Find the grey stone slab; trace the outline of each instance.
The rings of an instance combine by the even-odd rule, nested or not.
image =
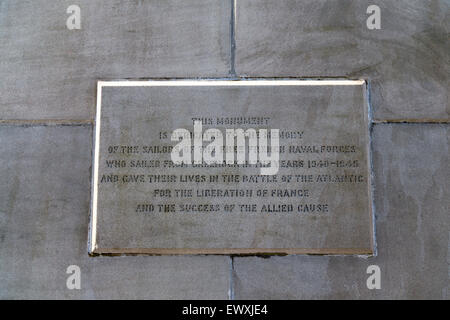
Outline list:
[[[329,77],[327,76],[370,79],[371,85],[371,96],[374,118],[380,120],[406,120],[449,121],[450,108],[448,94],[450,68],[449,15],[450,9],[449,2],[444,0],[433,1],[411,0],[368,1],[353,0],[344,2],[328,0],[283,0],[279,1],[261,0],[237,0],[236,17],[236,47],[235,68],[238,76],[265,77]],[[371,4],[378,4],[381,10],[381,30],[369,30],[366,26],[366,21],[369,16],[365,11]]]
[[[327,256],[297,256],[273,257],[269,259],[253,258],[234,258],[234,296],[238,299],[408,299],[449,299],[450,240],[449,201],[450,197],[448,185],[450,170],[448,165],[450,129],[450,125],[384,124],[375,126],[373,132],[376,232],[378,255],[370,258]],[[379,265],[381,273],[381,290],[369,290],[366,285],[367,277],[366,270],[369,265]]]
[[[91,126],[2,126],[0,128],[0,144],[2,148],[0,155],[0,173],[2,180],[0,187],[0,299],[107,299],[111,298],[124,299],[136,298],[143,299],[199,299],[228,299],[230,265],[228,257],[212,256],[153,256],[89,257],[87,247],[89,216],[91,150],[92,132]],[[68,265],[78,265],[81,270],[81,290],[68,290],[65,282],[69,276],[66,272]]]
[[[92,237],[91,251],[95,253],[284,253],[320,253],[369,254],[373,253],[372,214],[368,155],[369,151],[368,110],[365,83],[360,81],[335,83],[294,81],[275,82],[241,81],[166,81],[102,83],[96,143],[96,159],[93,176]],[[170,152],[179,142],[170,138],[174,131],[181,128],[192,133],[195,119],[202,119],[201,135],[211,128],[217,128],[221,136],[216,138],[224,146],[229,143],[224,130],[235,129],[248,130],[279,129],[280,155],[270,166],[277,168],[269,175],[264,175],[260,162],[248,165],[224,162],[225,156],[220,157],[218,166],[206,164],[204,159],[197,165],[174,166]],[[203,136],[203,158],[209,144]],[[191,147],[185,153],[191,155]],[[250,121],[242,124],[243,119]]]
[[[228,75],[230,68],[230,26],[231,2],[219,0],[120,1],[98,0],[63,1],[41,0],[23,1],[5,0],[0,2],[0,75],[2,79],[0,86],[0,119],[92,119],[95,111],[96,80],[102,79],[168,77],[222,77]],[[65,12],[71,4],[77,4],[81,10],[81,30],[69,30],[65,25],[70,15]]]

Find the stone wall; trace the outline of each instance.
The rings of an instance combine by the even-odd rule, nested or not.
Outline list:
[[[0,225],[0,299],[91,299],[95,298],[238,299],[300,299],[345,298],[403,299],[422,298],[450,299],[450,218],[449,164],[450,108],[448,97],[450,66],[450,2],[445,0],[334,1],[330,0],[142,0],[138,1],[76,0],[0,0]],[[193,78],[221,78],[238,79],[247,77],[313,78],[332,77],[369,80],[374,121],[371,132],[372,144],[377,256],[369,258],[353,256],[279,256],[267,258],[210,255],[89,257],[87,251],[93,135],[97,79]],[[67,9],[72,3],[81,7],[81,30],[70,30],[66,27]],[[381,30],[369,30],[366,26],[367,6],[377,4],[381,10]],[[68,265],[78,265],[81,270],[81,290],[69,290],[66,286]],[[368,265],[379,265],[381,272],[381,290],[369,290],[366,285]]]

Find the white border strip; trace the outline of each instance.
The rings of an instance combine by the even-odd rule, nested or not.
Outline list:
[[[121,81],[97,81],[97,104],[96,109],[95,132],[94,158],[93,179],[92,205],[91,212],[91,227],[89,252],[94,254],[97,247],[97,211],[98,189],[99,151],[100,145],[101,110],[102,96],[102,87],[144,87],[193,86],[284,86],[341,86],[364,85],[366,80],[347,80],[343,79],[337,80],[260,80],[256,79],[240,80],[204,80],[200,79],[198,80],[138,80],[129,81],[125,80]]]
[[[101,87],[123,87],[142,86],[146,87],[153,86],[338,86],[361,85],[365,84],[365,80],[289,80],[258,80],[253,80],[164,80],[120,81],[99,81],[98,84]]]
[[[90,242],[90,253],[93,253],[96,247],[96,243],[97,237],[96,238],[97,228],[97,210],[98,188],[98,182],[99,160],[100,134],[101,111],[102,93],[102,82],[100,80],[97,84],[97,104],[96,109],[95,132],[94,158],[93,179],[92,207],[91,233]]]

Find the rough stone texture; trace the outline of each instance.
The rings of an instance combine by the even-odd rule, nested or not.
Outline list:
[[[234,296],[238,299],[270,298],[275,299],[317,299],[321,298],[340,299],[372,298],[381,299],[448,299],[450,286],[449,276],[450,260],[449,218],[450,196],[448,185],[450,170],[448,165],[449,151],[450,125],[383,124],[375,126],[373,134],[375,189],[375,203],[378,256],[368,259],[356,257],[299,256],[273,257],[269,259],[253,258],[234,258]],[[368,290],[366,286],[366,268],[373,263],[381,268],[381,290]]]
[[[0,78],[0,119],[92,119],[95,112],[96,79],[167,77],[226,77],[230,69],[230,26],[231,2],[220,0],[196,0],[190,1],[178,0],[160,1],[156,0],[138,1],[81,0],[77,1],[29,0],[25,1],[3,0],[0,4]],[[81,30],[67,30],[66,21],[70,15],[65,12],[69,6],[76,3],[81,9]]]
[[[228,75],[233,58],[230,54],[230,0],[121,1],[117,0],[0,0],[0,119],[47,119],[92,120],[95,107],[96,79],[151,77],[220,77]],[[229,258],[216,256],[120,257],[87,257],[87,245],[92,130],[90,126],[2,126],[0,130],[0,268],[0,298],[226,298],[229,287]],[[282,1],[237,0],[235,69],[240,76],[363,77],[371,80],[372,103],[376,119],[448,121],[449,29],[449,1],[395,0],[373,2],[366,0],[333,1],[317,0]],[[450,254],[449,211],[448,125],[383,124],[375,126],[374,133],[377,228],[379,256],[375,258],[303,256],[260,258],[234,258],[233,290],[236,298],[450,298],[449,277]],[[66,27],[66,8],[76,2],[82,9],[82,31],[69,31]],[[366,9],[369,4],[378,4],[382,11],[382,30],[369,31],[366,27]],[[369,291],[366,287],[366,267],[378,263],[382,273],[382,290]],[[66,290],[66,267],[74,263],[81,267],[82,290]]]
[[[0,155],[0,174],[2,179],[0,193],[0,299],[42,299],[141,298],[154,298],[177,299],[185,298],[226,299],[228,295],[230,267],[229,257],[213,256],[155,256],[89,257],[87,253],[87,240],[89,217],[91,148],[92,132],[91,126],[0,126],[0,144],[2,148]],[[67,290],[66,285],[66,268],[71,264],[81,267],[81,290]]]
[[[239,0],[236,6],[236,63],[235,68],[238,76],[299,77],[324,77],[328,76],[370,79],[371,83],[371,93],[374,118],[380,120],[432,120],[449,121],[450,108],[448,93],[450,66],[450,43],[449,39],[450,21],[450,2],[443,0],[430,1],[416,0],[394,0],[373,2],[368,0],[335,1],[331,0],[282,0],[278,1],[264,0]],[[381,30],[369,30],[366,26],[366,8],[373,3],[381,7]]]

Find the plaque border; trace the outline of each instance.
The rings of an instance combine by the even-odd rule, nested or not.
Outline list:
[[[174,79],[170,80],[162,79],[134,80],[97,80],[96,116],[94,121],[93,150],[93,161],[91,185],[91,194],[88,239],[88,252],[90,256],[105,255],[141,254],[148,255],[184,255],[201,254],[254,256],[255,255],[284,255],[295,254],[330,255],[352,255],[371,256],[376,255],[375,226],[373,195],[373,175],[371,141],[371,132],[372,119],[370,101],[369,83],[363,79],[303,79],[299,78],[277,79],[246,78],[237,80],[229,79]],[[101,118],[102,87],[154,87],[156,86],[164,87],[173,86],[202,86],[206,87],[223,86],[363,86],[364,104],[364,116],[366,120],[366,131],[368,139],[366,147],[368,175],[368,209],[370,217],[370,248],[237,248],[106,248],[99,248],[97,244],[97,212],[98,190],[99,154],[100,140]]]

